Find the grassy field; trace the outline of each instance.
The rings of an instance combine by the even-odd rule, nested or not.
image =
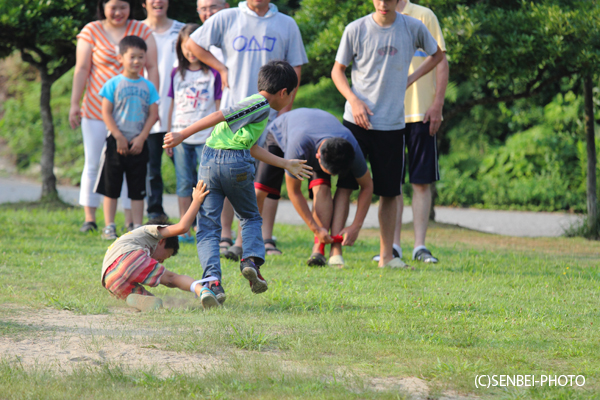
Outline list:
[[[150,290],[165,300],[166,310],[145,314],[136,313],[108,294],[100,285],[101,264],[107,244],[96,234],[78,234],[81,209],[46,208],[25,204],[0,207],[0,399],[144,398],[269,399],[296,398],[338,399],[458,398],[593,399],[600,397],[599,270],[600,243],[577,239],[555,238],[527,239],[484,234],[434,223],[429,232],[429,246],[442,262],[436,265],[415,265],[416,271],[380,270],[370,259],[377,251],[377,231],[365,229],[355,247],[345,249],[346,269],[310,268],[304,264],[310,253],[311,236],[305,227],[277,226],[278,243],[286,255],[269,258],[262,271],[269,282],[269,291],[262,295],[252,295],[236,264],[225,260],[223,283],[228,297],[225,308],[204,312],[191,294],[162,287]],[[483,374],[584,375],[586,380],[584,387],[475,388],[475,376]],[[196,277],[202,276],[194,245],[183,245],[180,254],[166,262],[167,268]],[[412,244],[412,225],[405,225],[403,248],[408,255]]]

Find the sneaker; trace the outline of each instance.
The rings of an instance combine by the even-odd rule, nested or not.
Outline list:
[[[116,227],[114,224],[110,224],[104,228],[101,235],[102,239],[107,240],[114,240],[118,238],[117,234],[116,233]]]
[[[80,232],[85,233],[90,232],[94,232],[98,230],[97,224],[95,222],[91,221],[86,221],[79,230]]]
[[[413,256],[413,260],[416,260],[421,261],[425,263],[437,263],[438,259],[433,256],[429,250],[425,248],[422,248],[416,252]]]
[[[400,258],[400,254],[399,253],[396,249],[397,248],[393,248],[393,257],[396,258]],[[380,259],[380,255],[378,254],[372,257],[372,261],[379,262]]]
[[[200,300],[203,307],[205,309],[221,306],[215,294],[212,290],[205,286],[201,289],[200,296]]]
[[[221,281],[210,281],[208,285],[209,289],[214,293],[218,301],[221,305],[223,305],[226,299],[226,295],[224,290],[220,282]]]
[[[195,237],[193,236],[188,232],[187,232],[183,235],[179,235],[178,238],[179,242],[182,243],[195,243]]]
[[[135,228],[134,223],[131,223],[126,226],[126,232],[130,232],[134,230]]]
[[[254,262],[248,259],[242,259],[240,264],[240,268],[243,276],[250,282],[250,286],[253,293],[257,294],[262,293],[268,290],[268,286],[266,280],[261,276],[259,268]]]

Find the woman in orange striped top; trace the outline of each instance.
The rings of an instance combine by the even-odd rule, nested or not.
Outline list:
[[[122,72],[122,67],[117,60],[118,44],[123,37],[131,35],[138,36],[145,40],[148,48],[146,66],[148,79],[157,87],[159,87],[156,44],[150,28],[141,22],[129,19],[136,0],[98,0],[97,13],[97,20],[86,25],[77,37],[76,60],[69,117],[71,127],[75,130],[81,123],[84,145],[85,163],[81,181],[79,202],[85,209],[85,222],[80,231],[84,232],[97,229],[95,213],[102,196],[93,192],[100,165],[101,154],[107,134],[106,127],[102,119],[101,107],[102,101],[98,93],[106,81]],[[128,202],[126,194],[122,193],[124,207]],[[85,88],[82,107],[78,106]]]

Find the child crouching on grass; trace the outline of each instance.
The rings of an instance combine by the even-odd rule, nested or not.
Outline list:
[[[254,158],[277,167],[288,170],[290,174],[301,180],[305,177],[309,177],[312,167],[305,165],[306,160],[287,160],[276,156],[256,145],[268,122],[270,108],[279,111],[290,103],[298,83],[297,75],[289,63],[282,61],[272,61],[260,68],[258,80],[259,93],[251,96],[232,106],[208,115],[179,132],[168,132],[164,139],[165,148],[174,147],[196,132],[215,126],[203,149],[200,166],[200,178],[206,182],[210,192],[201,208],[198,218],[197,244],[198,254],[203,270],[203,280],[210,281],[205,284],[210,290],[203,292],[200,303],[206,308],[222,304],[225,300],[225,293],[221,284],[220,248],[221,228],[220,218],[225,197],[229,199],[240,222],[243,242],[243,257],[240,264],[242,275],[250,281],[252,293],[263,293],[269,288],[259,269],[264,262],[265,249],[262,237],[262,219],[259,213],[254,187],[255,163]]]
[[[184,291],[189,291],[202,298],[203,291],[210,290],[197,283],[204,283],[193,278],[166,270],[162,263],[167,259],[176,254],[179,248],[178,235],[188,232],[191,226],[195,221],[196,215],[208,192],[204,183],[201,179],[193,190],[192,203],[186,213],[176,225],[146,225],[136,229],[120,237],[109,247],[104,258],[101,278],[102,284],[107,290],[120,299],[126,299],[128,305],[142,311],[156,310],[162,307],[162,300],[155,297],[142,286],[156,287],[160,284],[172,288],[178,288]]]

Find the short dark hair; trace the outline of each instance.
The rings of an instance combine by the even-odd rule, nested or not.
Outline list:
[[[147,50],[147,46],[144,40],[137,36],[125,36],[119,43],[119,51],[120,55],[124,55],[130,48],[137,48],[142,50],[146,52]]]
[[[320,162],[322,166],[333,175],[339,175],[349,171],[355,157],[355,152],[351,143],[343,138],[327,138],[322,144],[319,151],[320,155]]]
[[[287,92],[290,93],[298,86],[298,78],[292,66],[288,62],[280,60],[272,60],[260,68],[258,79],[258,91],[265,91],[270,94],[275,94],[283,89],[287,89]]]
[[[106,19],[106,17],[104,11],[104,6],[111,0],[98,0],[97,5],[97,9],[96,16],[97,20],[102,20]],[[136,6],[136,4],[135,0],[121,0],[119,1],[124,1],[128,3],[130,6],[130,13],[128,17],[128,19],[133,19]]]
[[[178,253],[179,247],[179,241],[178,236],[173,236],[165,238],[165,244],[164,249],[173,249],[173,253],[172,256],[174,256]],[[166,222],[162,219],[149,219],[145,225],[154,225],[169,226],[173,224],[168,221]]]

